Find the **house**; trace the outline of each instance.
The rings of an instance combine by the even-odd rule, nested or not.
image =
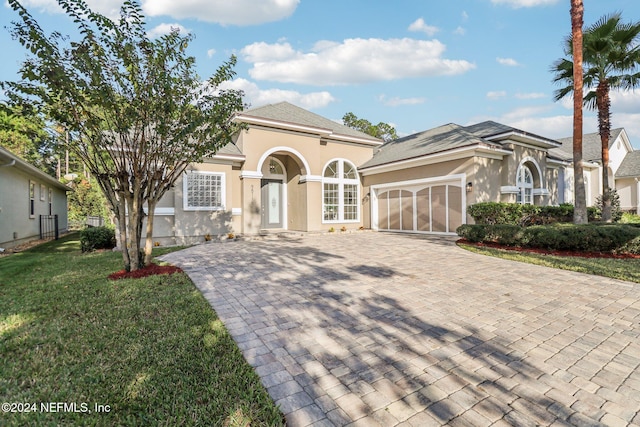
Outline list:
[[[236,113],[234,120],[245,126],[228,145],[201,163],[193,164],[157,206],[153,237],[162,244],[185,244],[202,242],[205,235],[224,236],[230,233],[248,235],[266,233],[273,230],[320,231],[366,228],[377,230],[419,233],[453,234],[458,226],[473,220],[467,214],[467,205],[487,201],[555,205],[573,200],[571,152],[566,143],[491,121],[465,126],[451,123],[385,143],[353,129],[288,103],[284,102]],[[623,130],[616,130],[612,144],[610,164],[625,208],[638,205],[640,158],[633,150]],[[599,173],[595,152],[587,165],[591,203],[598,194]]]
[[[154,240],[164,244],[188,244],[202,241],[205,235],[224,236],[229,233],[249,235],[268,232],[272,230],[325,231],[332,227],[336,230],[341,228],[356,229],[366,225],[361,200],[364,196],[358,166],[370,159],[374,151],[383,141],[288,103],[284,102],[239,112],[233,120],[246,126],[235,137],[234,141],[221,149],[215,155],[189,167],[170,192],[165,195],[156,208],[154,224]]]
[[[42,234],[49,234],[54,235],[56,231],[55,227],[57,218],[57,233],[63,233],[67,231],[67,192],[71,189],[12,153],[0,146],[0,247],[8,248],[40,238]]]
[[[490,201],[545,205],[558,203],[558,172],[569,163],[548,154],[550,150],[562,146],[558,141],[490,121],[469,126],[448,124],[386,143],[366,162],[358,167],[363,179],[364,192],[371,198],[369,225],[375,230],[433,233],[454,233],[458,226],[469,221],[465,208],[471,204]]]
[[[631,144],[626,132],[622,127],[611,131],[609,146],[609,177],[610,187],[616,189],[620,198],[621,210],[637,212],[640,201],[640,186],[638,182],[640,178],[640,151],[636,151]],[[584,175],[587,205],[591,206],[595,204],[597,198],[603,191],[602,172],[601,139],[599,133],[591,133],[583,135]],[[561,147],[551,150],[551,154],[564,160],[568,163],[572,163],[572,137],[559,139]],[[562,201],[573,202],[572,190],[573,186],[573,167],[567,167],[565,174],[564,192]]]

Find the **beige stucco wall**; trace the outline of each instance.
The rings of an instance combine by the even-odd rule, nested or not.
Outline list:
[[[52,213],[58,215],[58,224],[60,233],[66,232],[68,227],[67,202],[66,192],[40,179],[31,177],[15,167],[1,167],[0,172],[0,247],[9,248],[28,241],[39,238],[40,228],[40,215],[49,215],[48,192],[49,188],[53,189]],[[35,215],[30,219],[29,202],[29,181],[35,182]],[[41,198],[41,184],[44,184],[44,191]],[[14,240],[14,232],[18,238]]]
[[[241,192],[243,215],[242,234],[255,234],[260,232],[261,226],[260,208],[261,204],[260,179],[246,175],[260,172],[264,162],[271,155],[282,162],[286,170],[287,181],[286,186],[287,198],[286,229],[304,231],[325,231],[332,227],[336,229],[344,226],[350,229],[358,229],[363,223],[363,214],[358,222],[334,223],[324,222],[322,212],[322,175],[325,167],[331,160],[344,159],[349,161],[356,167],[370,159],[373,153],[373,146],[354,144],[322,139],[316,135],[259,127],[251,127],[241,133],[236,144],[241,147],[246,157],[242,170],[245,174],[241,183]],[[360,199],[366,194],[360,186]]]
[[[638,187],[640,183],[636,182],[635,178],[622,178],[616,180],[616,187],[618,194],[620,198],[620,205],[622,210],[629,211],[637,210],[638,204]]]

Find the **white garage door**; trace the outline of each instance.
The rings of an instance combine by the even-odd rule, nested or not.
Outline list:
[[[456,228],[463,223],[466,211],[463,190],[463,181],[444,181],[431,180],[421,183],[390,185],[373,189],[375,196],[372,215],[374,228],[383,231],[396,231],[426,233],[455,233]]]

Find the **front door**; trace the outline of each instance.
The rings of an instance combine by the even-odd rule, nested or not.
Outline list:
[[[282,195],[283,181],[276,179],[261,179],[261,189],[262,209],[261,213],[262,217],[262,228],[264,229],[283,228],[283,216]]]

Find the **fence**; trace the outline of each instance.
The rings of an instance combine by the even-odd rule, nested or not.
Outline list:
[[[53,239],[57,240],[59,237],[58,214],[54,215],[40,215],[40,240],[46,240]]]
[[[104,224],[104,218],[100,216],[87,216],[86,225],[89,227],[96,227],[103,226]]]

